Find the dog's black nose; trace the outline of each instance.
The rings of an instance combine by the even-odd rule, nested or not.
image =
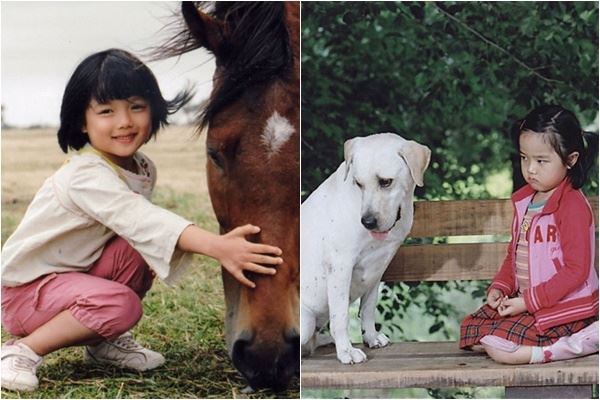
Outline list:
[[[371,214],[367,214],[369,215],[366,215],[361,218],[361,222],[366,229],[371,230],[377,227],[378,222],[376,218]]]

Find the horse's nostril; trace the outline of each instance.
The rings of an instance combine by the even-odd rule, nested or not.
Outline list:
[[[277,391],[285,389],[293,376],[297,376],[299,372],[300,360],[300,340],[298,334],[293,333],[284,336],[284,341],[280,342],[277,347],[272,344],[268,346],[262,345],[252,340],[242,339],[238,339],[235,343],[232,350],[232,360],[236,368],[245,376],[249,383],[254,388],[261,388],[268,387]]]
[[[299,344],[300,337],[298,333],[292,333],[294,334],[287,335],[286,340],[288,343],[293,344]]]
[[[294,332],[293,334],[286,336],[287,348],[287,355],[283,357],[285,363],[291,367],[295,365],[295,369],[293,372],[294,375],[299,375],[300,369],[300,337],[298,333]]]
[[[373,229],[378,226],[377,225],[378,221],[377,220],[373,215],[369,214],[370,215],[366,215],[361,218],[361,222],[365,228],[369,229],[369,230]]]
[[[242,365],[246,365],[245,359],[246,361],[246,351],[251,341],[244,339],[238,339],[235,343],[233,347],[232,355],[232,359],[236,367],[238,364]]]
[[[294,329],[289,332],[285,335],[285,340],[288,345],[290,349],[299,349],[300,339],[298,332]]]

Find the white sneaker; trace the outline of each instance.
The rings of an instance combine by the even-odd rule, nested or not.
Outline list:
[[[97,345],[93,346],[86,346],[84,355],[85,361],[93,363],[104,363],[114,365],[123,368],[127,368],[142,371],[153,369],[161,365],[165,362],[165,358],[159,353],[145,348],[135,341],[130,333],[128,332],[113,341],[104,341]]]
[[[38,388],[39,382],[36,374],[37,368],[43,363],[43,357],[41,357],[31,350],[27,345],[20,343],[16,343],[12,340],[1,346],[1,387],[4,389],[19,391],[33,391]]]

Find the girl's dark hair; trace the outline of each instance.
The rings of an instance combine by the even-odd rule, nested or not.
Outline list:
[[[576,189],[581,188],[587,179],[588,173],[597,155],[598,147],[598,137],[596,133],[583,131],[577,118],[572,112],[558,105],[543,105],[533,110],[523,119],[516,121],[512,128],[512,138],[517,149],[519,148],[519,138],[522,132],[527,131],[542,134],[560,157],[566,166],[569,154],[576,152],[580,153],[577,162],[566,173],[570,177],[572,186]]]
[[[155,77],[148,67],[133,55],[123,50],[117,49],[109,49],[89,56],[78,65],[68,82],[63,96],[60,114],[60,126],[58,132],[58,141],[63,152],[67,153],[69,148],[79,150],[90,140],[82,130],[85,123],[85,112],[93,98],[100,103],[105,103],[111,100],[121,100],[136,96],[144,98],[150,104],[151,120],[151,128],[150,137],[154,136],[160,127],[168,125],[167,117],[177,111],[191,100],[193,93],[189,89],[181,92],[171,101],[164,100]]]

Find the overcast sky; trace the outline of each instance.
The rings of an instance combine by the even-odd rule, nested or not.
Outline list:
[[[178,9],[178,2],[48,2],[2,1],[0,5],[1,11],[1,73],[0,90],[4,121],[12,126],[58,125],[61,99],[67,81],[79,62],[92,53],[114,47],[125,49],[139,56],[143,49],[161,44],[169,35],[162,28],[170,21],[172,12]],[[181,57],[148,64],[156,76],[164,96],[170,99],[189,82],[195,84],[197,92],[194,102],[198,102],[210,94],[214,62],[210,54],[201,49]]]

